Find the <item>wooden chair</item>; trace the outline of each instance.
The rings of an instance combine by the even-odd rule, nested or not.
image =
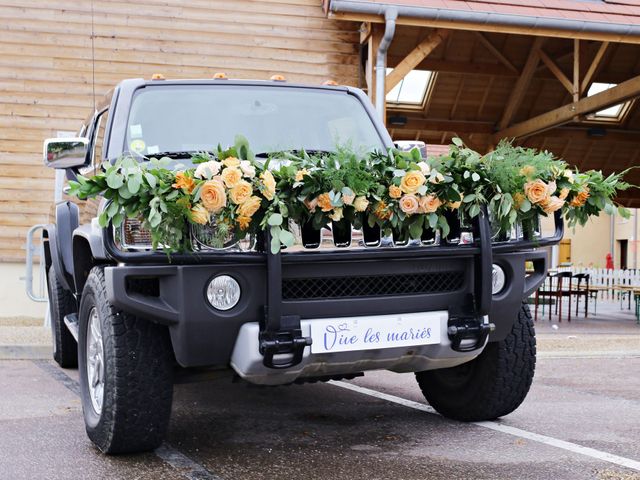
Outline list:
[[[558,321],[561,322],[563,301],[564,298],[569,298],[569,304],[567,312],[567,318],[570,323],[571,319],[571,304],[570,302],[572,290],[572,284],[571,282],[572,272],[560,272],[553,275],[549,275],[541,287],[536,291],[535,302],[535,308],[534,319],[537,320],[537,313],[540,296],[544,300],[547,296],[551,302],[551,299],[555,299],[555,312],[558,316]],[[551,305],[549,305],[549,319],[551,322]]]
[[[573,274],[571,279],[572,287],[572,294],[576,299],[576,304],[575,315],[578,316],[579,305],[581,297],[584,297],[585,304],[584,307],[584,317],[588,318],[588,306],[590,297],[595,299],[595,308],[597,308],[597,291],[590,290],[590,274],[583,273]]]

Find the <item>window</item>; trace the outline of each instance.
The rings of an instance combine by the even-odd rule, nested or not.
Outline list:
[[[434,72],[423,70],[412,70],[387,94],[386,99],[387,104],[391,106],[395,106],[413,108],[422,108],[430,92],[435,76]],[[387,68],[387,75],[394,69]]]
[[[617,123],[621,122],[629,110],[632,102],[631,100],[598,111],[587,116],[587,119],[591,121]],[[587,96],[591,96],[602,92],[616,86],[618,84],[609,83],[593,82],[587,92]]]

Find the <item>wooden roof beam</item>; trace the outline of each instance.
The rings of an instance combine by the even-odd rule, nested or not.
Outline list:
[[[500,129],[494,136],[495,141],[505,138],[517,138],[527,136],[570,122],[577,116],[589,114],[636,97],[640,96],[640,76],[636,76],[609,89],[597,94],[584,98],[522,122],[507,128]]]
[[[603,42],[600,46],[595,56],[585,74],[580,85],[580,94],[582,94],[586,91],[594,76],[609,45],[609,42]]]
[[[500,121],[498,125],[499,130],[506,128],[510,123],[517,109],[521,102],[533,76],[540,59],[539,52],[546,39],[542,37],[537,37],[534,41],[528,57],[522,72],[515,85],[511,93]]]
[[[475,32],[476,36],[485,47],[508,69],[515,74],[518,75],[519,71],[485,36],[482,32]]]
[[[419,44],[386,76],[385,83],[385,93],[389,93],[405,76],[435,50],[449,34],[448,30],[437,29],[433,32],[424,40]]]
[[[573,94],[573,84],[557,65],[551,59],[541,48],[539,54],[542,61],[553,74],[568,91],[569,93]]]

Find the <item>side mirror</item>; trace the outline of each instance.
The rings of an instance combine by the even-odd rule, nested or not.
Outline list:
[[[401,140],[397,140],[399,141],[394,141],[394,144],[398,150],[408,152],[416,148],[419,150],[422,158],[427,158],[427,150],[425,142],[421,141]]]
[[[44,141],[43,156],[44,154],[44,162],[46,166],[57,169],[63,169],[75,167],[79,167],[85,165],[88,148],[88,138],[77,137],[79,138],[51,138]]]

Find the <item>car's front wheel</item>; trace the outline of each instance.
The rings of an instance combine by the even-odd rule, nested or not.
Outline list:
[[[94,267],[87,280],[81,300],[79,316],[79,369],[82,404],[87,434],[96,446],[105,453],[128,453],[146,451],[157,448],[162,443],[168,426],[171,410],[173,387],[173,356],[167,328],[117,310],[107,301],[103,267]]]
[[[502,341],[489,343],[478,357],[471,361],[455,367],[415,373],[418,383],[429,404],[444,416],[461,421],[480,421],[494,419],[511,413],[524,401],[532,382],[535,370],[536,350],[535,332],[529,306],[523,304],[508,336]]]

